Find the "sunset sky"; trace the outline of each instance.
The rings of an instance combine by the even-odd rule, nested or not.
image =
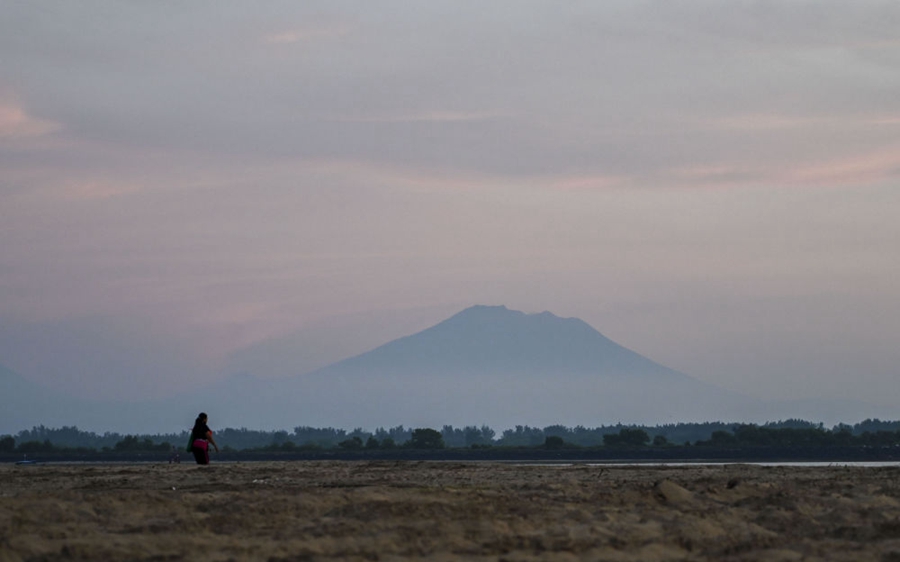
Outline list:
[[[160,396],[186,385],[211,384],[252,364],[263,377],[299,374],[429,326],[474,303],[578,317],[624,346],[704,381],[757,396],[855,399],[883,405],[900,404],[900,2],[266,2],[0,2],[0,363],[25,377],[75,394],[108,397]]]

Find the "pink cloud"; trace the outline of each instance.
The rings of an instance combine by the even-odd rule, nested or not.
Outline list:
[[[361,116],[356,117],[350,116],[333,117],[333,121],[353,123],[384,123],[407,122],[453,122],[478,121],[498,118],[504,116],[504,112],[494,111],[464,111],[442,110],[432,110],[427,111]]]
[[[599,174],[588,174],[586,175],[562,176],[552,179],[549,183],[553,189],[562,190],[588,190],[603,189],[620,186],[627,182],[623,177]]]
[[[348,22],[325,22],[317,25],[313,24],[279,31],[265,34],[261,39],[263,43],[275,45],[289,45],[304,42],[344,36],[348,34],[353,30],[354,26]]]
[[[723,188],[762,185],[838,187],[876,183],[900,175],[900,146],[884,148],[867,153],[807,162],[792,166],[786,166],[761,162],[751,165],[718,164],[714,163],[671,169],[661,174],[661,183],[684,187],[719,187]]]
[[[900,125],[900,115],[886,115],[878,117],[872,118],[869,122],[876,125]]]
[[[777,114],[746,114],[732,116],[716,120],[713,123],[715,127],[732,130],[749,131],[775,130],[797,128],[820,124],[822,120],[814,118],[807,118],[788,116]]]
[[[78,200],[106,199],[135,192],[139,190],[138,186],[117,181],[109,180],[89,180],[68,185],[64,187],[64,195],[67,199]]]
[[[838,158],[799,167],[786,171],[782,178],[785,182],[812,185],[825,185],[829,186],[852,185],[877,182],[900,175],[900,146],[894,146],[871,152],[842,158]]]
[[[0,138],[18,138],[43,136],[57,131],[62,128],[60,124],[50,120],[39,119],[29,115],[23,107],[13,103],[0,101]]]
[[[760,178],[760,172],[744,166],[726,163],[718,164],[703,164],[672,169],[665,173],[669,181],[674,181],[678,186],[693,187],[735,187],[758,182]]]

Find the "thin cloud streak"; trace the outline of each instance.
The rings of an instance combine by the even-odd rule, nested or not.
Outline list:
[[[864,154],[848,156],[829,162],[823,162],[808,166],[804,166],[788,171],[783,179],[785,183],[792,184],[826,186],[848,186],[874,184],[889,180],[897,180],[900,176],[900,145],[894,146]]]
[[[480,121],[509,117],[509,113],[497,111],[465,111],[433,110],[414,113],[402,113],[383,115],[361,116],[340,116],[325,119],[332,121],[350,123],[388,123],[419,122],[450,123],[457,122]]]
[[[340,23],[323,23],[319,25],[313,25],[265,34],[262,38],[262,42],[275,45],[292,45],[298,43],[305,43],[327,39],[340,38],[352,33],[356,26],[348,22]]]

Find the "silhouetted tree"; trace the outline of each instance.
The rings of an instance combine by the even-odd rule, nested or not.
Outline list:
[[[420,428],[413,430],[409,443],[409,447],[415,449],[443,449],[445,446],[441,433],[433,429],[427,428]]]
[[[876,418],[874,419],[867,419],[853,426],[853,433],[856,435],[861,435],[866,432],[874,433],[878,431],[900,431],[900,420],[894,421],[883,421]]]
[[[26,453],[51,452],[56,449],[48,439],[42,442],[38,441],[30,441],[19,444],[16,448],[17,452]]]
[[[706,443],[716,446],[732,446],[737,444],[737,439],[733,433],[723,430],[718,430],[713,432],[708,442]],[[702,442],[698,442],[700,445]]]
[[[305,447],[310,446],[314,446],[322,448],[328,448],[333,447],[348,437],[345,430],[328,427],[329,428],[315,428],[307,426],[299,426],[294,428],[294,435],[293,440],[298,443],[302,443]]]
[[[616,434],[608,434],[603,436],[604,445],[609,447],[628,446],[643,446],[650,442],[650,438],[647,432],[639,428],[623,428]]]
[[[405,428],[401,425],[386,430],[383,428],[376,429],[374,436],[381,441],[383,444],[387,438],[391,439],[394,444],[405,443],[410,439],[411,431]]]
[[[126,435],[123,439],[114,445],[113,450],[121,452],[132,451],[169,451],[172,444],[166,443],[155,444],[150,438],[140,438],[134,435]]]
[[[449,425],[444,425],[441,431],[442,436],[446,447],[457,448],[479,446],[492,444],[494,433],[492,429],[485,425],[480,428],[475,426],[466,426],[462,428],[455,428]]]
[[[462,429],[457,429],[450,425],[444,425],[441,431],[441,435],[446,447],[455,448],[460,448],[466,446],[466,440],[465,431]]]
[[[522,446],[533,447],[541,445],[544,441],[545,437],[543,430],[539,428],[535,428],[528,426],[517,425],[514,429],[508,429],[504,431],[498,443],[503,446]]]
[[[566,445],[565,441],[562,437],[554,435],[545,437],[544,448],[553,450],[560,449],[564,448]]]
[[[340,448],[348,450],[357,450],[362,449],[363,445],[362,439],[358,436],[354,436],[349,439],[343,441],[338,444]]]

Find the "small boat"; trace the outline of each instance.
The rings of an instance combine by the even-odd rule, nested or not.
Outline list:
[[[16,461],[15,465],[26,465],[37,464],[37,461],[27,459],[27,455],[23,455],[23,460],[17,461]]]

